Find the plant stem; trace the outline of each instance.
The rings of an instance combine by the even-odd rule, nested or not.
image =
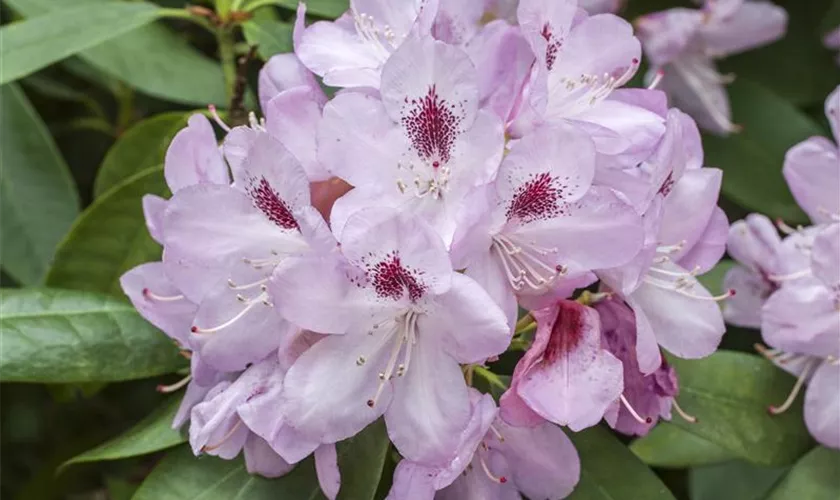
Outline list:
[[[236,70],[235,41],[232,27],[226,26],[222,26],[217,29],[216,33],[225,84],[226,94],[229,102],[234,94],[234,90],[236,79]]]

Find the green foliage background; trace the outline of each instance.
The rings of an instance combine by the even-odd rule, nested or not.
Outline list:
[[[9,499],[320,499],[311,459],[279,481],[249,477],[242,462],[192,457],[184,435],[169,428],[179,397],[158,394],[156,384],[174,382],[187,367],[173,345],[134,311],[119,289],[118,276],[138,263],[160,258],[160,249],[147,234],[139,201],[144,193],[167,195],[161,167],[166,146],[190,113],[212,102],[224,110],[229,104],[234,59],[256,44],[259,59],[291,50],[291,24],[297,0],[195,0],[193,4],[215,9],[223,21],[235,10],[251,13],[221,27],[184,9],[184,0],[2,0],[0,38],[0,218],[2,305],[0,309],[0,432],[2,448],[0,496]],[[752,352],[759,332],[730,327],[720,352],[701,361],[673,360],[681,380],[680,406],[700,419],[696,425],[678,419],[660,424],[646,437],[633,441],[599,426],[571,436],[582,458],[582,478],[572,498],[729,500],[840,499],[840,453],[816,446],[802,423],[801,400],[789,413],[771,418],[765,407],[784,400],[794,380]],[[820,42],[824,33],[840,24],[840,0],[775,0],[790,12],[789,32],[781,42],[722,61],[722,70],[739,76],[729,90],[735,120],[745,131],[727,138],[705,136],[706,164],[725,170],[722,204],[732,222],[755,210],[794,224],[808,221],[793,200],[780,173],[788,147],[812,135],[829,135],[821,103],[840,80],[840,69]],[[359,500],[383,499],[387,493],[396,458],[380,421],[338,447],[343,483],[340,498]],[[643,13],[689,4],[679,0],[630,0],[621,14],[631,20]],[[309,0],[312,18],[334,18],[346,9],[348,0]],[[703,279],[716,292],[730,262],[725,261]],[[516,361],[506,355],[493,368],[502,383]],[[257,64],[251,64],[246,105],[253,107]]]

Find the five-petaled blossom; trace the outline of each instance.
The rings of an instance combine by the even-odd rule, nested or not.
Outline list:
[[[661,86],[669,95],[673,103],[694,117],[700,126],[714,133],[725,134],[738,131],[739,127],[732,123],[730,105],[724,85],[732,82],[734,75],[721,75],[716,68],[715,60],[772,43],[784,35],[787,25],[787,14],[784,9],[764,0],[704,0],[702,9],[675,8],[647,15],[635,21],[639,34],[652,67],[650,77],[661,71],[663,76]]]

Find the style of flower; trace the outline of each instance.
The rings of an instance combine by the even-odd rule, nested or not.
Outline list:
[[[502,125],[494,115],[478,108],[478,91],[476,70],[466,53],[460,49],[429,38],[421,39],[410,37],[390,58],[383,69],[380,97],[365,93],[346,92],[338,95],[325,107],[318,138],[319,159],[332,173],[356,187],[336,203],[342,207],[339,213],[350,214],[376,200],[376,205],[398,207],[422,216],[436,228],[446,244],[450,243],[467,195],[494,178],[503,153],[504,139]],[[345,221],[332,214],[330,223],[334,231],[339,234]]]
[[[637,29],[652,67],[649,77],[660,72],[664,76],[659,87],[667,92],[673,104],[691,115],[701,127],[715,133],[726,134],[740,130],[738,126],[732,123],[730,105],[724,85],[731,82],[735,76],[719,74],[714,60],[772,43],[785,35],[788,15],[784,9],[766,1],[746,0],[705,0],[702,9],[675,8],[644,16],[636,21]]]
[[[424,38],[430,34],[438,9],[438,0],[410,0],[395,2],[388,0],[351,0],[349,10],[334,22],[319,21],[306,28],[295,47],[297,56],[309,70],[322,77],[325,84],[336,87],[364,87],[379,88],[381,72],[385,63],[412,33]]]
[[[448,462],[441,466],[431,467],[404,460],[398,464],[388,500],[414,499],[418,500],[433,499],[443,500],[480,499],[487,500],[519,498],[519,492],[530,498],[561,499],[570,494],[580,476],[580,464],[576,451],[568,437],[557,426],[545,421],[534,427],[513,427],[497,416],[497,409],[491,397],[471,389],[472,412],[469,424],[459,439],[458,450]]]
[[[308,437],[328,444],[352,436],[383,414],[390,437],[403,456],[419,463],[439,463],[454,451],[459,433],[467,426],[470,410],[468,392],[459,363],[479,363],[506,350],[510,334],[503,314],[483,289],[471,279],[453,271],[443,241],[427,223],[411,214],[382,207],[363,209],[348,218],[339,237],[341,255],[311,256],[287,260],[277,268],[269,286],[276,306],[290,322],[316,332],[330,334],[301,355],[286,374],[282,408],[287,423]]]

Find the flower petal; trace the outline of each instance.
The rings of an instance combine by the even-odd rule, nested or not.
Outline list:
[[[189,331],[190,325],[197,311],[197,306],[182,295],[181,291],[173,285],[165,274],[164,265],[160,262],[150,262],[133,268],[121,276],[120,283],[123,290],[139,313],[147,320],[179,343],[183,347],[190,346]]]
[[[761,327],[761,313],[762,307],[767,298],[774,290],[771,285],[759,275],[741,266],[735,266],[726,273],[723,283],[724,289],[734,290],[736,294],[725,301],[723,307],[723,314],[726,322],[738,326],[757,329]]]
[[[152,194],[147,194],[142,197],[142,202],[144,217],[149,233],[154,240],[160,244],[163,244],[163,220],[167,204],[167,200]]]
[[[824,229],[815,237],[811,252],[811,266],[814,276],[818,277],[830,290],[840,290],[840,224],[834,223]]]
[[[830,222],[833,214],[840,214],[840,199],[837,195],[835,187],[840,184],[840,154],[838,154],[838,147],[827,139],[822,137],[813,137],[794,146],[787,152],[783,169],[783,173],[790,189],[797,202],[815,223]]]
[[[840,342],[837,337],[840,330],[840,315],[837,310],[836,301],[829,290],[817,278],[807,278],[795,283],[788,283],[769,297],[762,310],[762,322],[761,329],[764,340],[773,347],[794,353],[807,354],[820,357],[834,356],[840,358]]]
[[[336,448],[334,444],[320,445],[314,453],[316,471],[320,487],[325,496],[330,500],[334,500],[338,494],[341,484],[340,470],[339,469]]]
[[[788,16],[785,9],[770,2],[752,1],[744,1],[734,12],[722,19],[714,19],[702,25],[699,32],[703,43],[708,53],[718,57],[738,53],[769,44],[783,37],[787,27]]]
[[[318,101],[316,91],[307,87],[299,87],[281,93],[268,102],[264,109],[269,134],[280,141],[285,147],[301,164],[310,181],[321,181],[329,179],[330,175],[318,160],[316,142],[318,128],[321,118],[323,104]]]
[[[422,464],[438,464],[452,456],[458,445],[458,438],[470,419],[470,406],[467,388],[458,362],[445,352],[445,346],[439,343],[436,338],[420,326],[417,342],[413,349],[409,366],[403,376],[394,380],[393,400],[385,415],[389,436],[403,457]]]
[[[203,183],[228,185],[229,181],[228,171],[218,147],[212,126],[207,118],[201,114],[194,114],[189,118],[187,127],[176,134],[166,152],[164,163],[164,174],[171,191],[174,193],[185,187]]]
[[[721,208],[716,207],[706,227],[693,247],[679,259],[679,264],[686,269],[697,269],[699,274],[703,274],[711,270],[721,259],[725,253],[729,227],[729,222],[725,213]]]
[[[840,365],[825,360],[815,372],[806,391],[805,398],[805,422],[812,435],[823,445],[834,448],[840,448],[840,393],[837,389],[837,382],[840,377]]]
[[[697,9],[673,8],[664,11],[658,12],[641,17],[636,22],[639,37],[644,45],[645,53],[655,67],[660,67],[681,56],[695,37],[703,23],[703,12]]]
[[[260,71],[258,80],[259,98],[262,110],[265,116],[268,103],[282,92],[299,87],[304,87],[310,89],[317,102],[322,105],[328,100],[321,89],[312,73],[303,65],[295,54],[288,54],[278,54],[271,57]]]
[[[293,469],[294,465],[290,464],[274,452],[263,439],[252,433],[249,434],[244,446],[244,456],[247,470],[249,474],[257,474],[269,478],[275,478],[283,476]]]

